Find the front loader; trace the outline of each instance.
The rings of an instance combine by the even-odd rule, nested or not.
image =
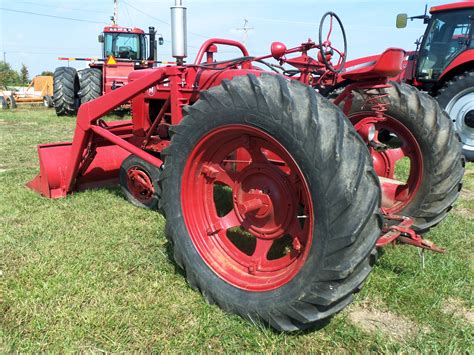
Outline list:
[[[388,49],[372,66],[343,73],[347,49],[334,48],[330,36],[335,25],[343,25],[334,13],[325,14],[321,22],[318,44],[311,39],[292,49],[274,41],[269,55],[253,58],[241,42],[217,38],[209,39],[201,47],[193,64],[187,64],[185,7],[177,0],[172,9],[173,52],[177,65],[136,71],[130,74],[128,84],[80,106],[73,142],[39,145],[40,173],[27,186],[46,197],[57,198],[88,188],[120,184],[127,198],[135,205],[160,210],[167,219],[166,231],[177,264],[184,269],[190,286],[201,292],[207,301],[252,321],[263,322],[280,331],[295,331],[319,325],[349,304],[373,268],[377,247],[400,242],[439,252],[444,251],[419,235],[443,220],[458,196],[464,169],[459,142],[455,138],[452,124],[431,98],[408,86],[391,83],[387,78],[402,71],[403,49]],[[103,115],[130,100],[132,104],[132,120],[107,123]],[[217,62],[214,57],[221,46],[230,46],[241,50],[241,57]],[[335,95],[339,75],[344,75],[352,83]],[[425,130],[438,126],[439,132],[426,137]],[[323,26],[328,20],[331,28],[328,34],[323,33]],[[319,92],[326,92],[331,99],[322,96]],[[436,150],[427,145],[435,141]]]

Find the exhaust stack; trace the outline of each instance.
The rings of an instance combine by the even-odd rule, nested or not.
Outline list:
[[[175,6],[171,6],[171,14],[172,36],[172,55],[176,60],[179,66],[183,63],[183,59],[187,57],[187,29],[186,8],[182,4],[182,0],[175,0]]]

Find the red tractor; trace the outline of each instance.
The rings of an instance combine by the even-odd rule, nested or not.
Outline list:
[[[463,153],[469,161],[474,161],[474,43],[473,39],[474,29],[474,1],[466,1],[431,7],[430,12],[431,16],[426,15],[410,17],[410,19],[423,19],[427,24],[427,28],[416,52],[410,54],[405,71],[400,79],[422,90],[430,93],[449,114],[463,143]],[[397,28],[406,27],[408,17],[405,13],[397,16]]]
[[[138,28],[129,28],[113,25],[104,27],[103,34],[99,35],[99,42],[103,43],[102,59],[80,58],[72,58],[75,60],[91,60],[89,67],[78,72],[73,67],[60,67],[55,70],[54,77],[54,89],[53,102],[58,116],[70,116],[75,115],[80,105],[122,86],[128,83],[128,75],[135,70],[151,68],[156,63],[156,33],[154,27],[149,27],[148,34]],[[164,43],[161,35],[158,43]],[[60,58],[58,59],[70,60],[71,58]],[[149,45],[146,39],[147,34],[149,38]]]
[[[373,267],[377,248],[397,241],[439,252],[443,250],[420,236],[445,218],[459,194],[464,168],[461,151],[452,123],[431,97],[408,85],[387,81],[401,72],[405,52],[400,49],[387,49],[371,66],[343,72],[347,49],[344,37],[344,49],[334,48],[330,36],[337,24],[344,33],[339,17],[328,12],[321,21],[318,43],[309,40],[293,48],[275,41],[268,56],[252,57],[242,43],[224,39],[209,39],[201,47],[193,64],[187,64],[185,7],[177,0],[172,9],[173,54],[178,64],[131,72],[127,84],[79,107],[73,142],[39,144],[40,173],[27,186],[49,198],[59,198],[84,189],[120,184],[127,198],[135,205],[162,211],[167,220],[165,232],[173,249],[175,262],[184,269],[190,286],[201,292],[207,301],[250,320],[263,322],[281,331],[294,331],[320,325],[351,302]],[[103,119],[107,113],[130,100],[132,104],[132,120],[113,121]],[[216,62],[215,56],[220,46],[231,46],[241,50],[241,57]],[[333,92],[341,76],[350,83],[330,101],[318,92]],[[327,35],[323,28],[329,19],[330,28]]]

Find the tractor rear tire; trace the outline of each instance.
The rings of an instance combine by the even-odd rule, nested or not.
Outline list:
[[[446,83],[437,93],[435,97],[441,107],[445,109],[450,116],[459,135],[463,146],[463,153],[468,161],[474,161],[474,71],[468,71],[455,77]]]
[[[161,190],[159,184],[159,180],[162,172],[157,167],[150,165],[150,164],[134,155],[130,155],[123,162],[120,169],[119,177],[120,185],[125,196],[129,202],[138,207],[155,210],[158,209]]]
[[[422,169],[419,186],[407,204],[400,211],[390,211],[390,213],[400,214],[414,219],[414,229],[419,233],[425,233],[444,219],[459,196],[461,188],[465,162],[461,154],[461,146],[453,125],[448,116],[432,97],[409,85],[391,82],[391,88],[370,91],[374,94],[390,94],[384,100],[389,104],[388,109],[384,114],[402,126],[415,140],[420,152]],[[355,92],[352,107],[348,117],[354,123],[354,117],[365,111],[369,117],[374,115],[367,104],[367,95],[363,92]]]
[[[257,77],[251,74],[223,81],[221,85],[200,93],[200,99],[191,106],[185,107],[185,116],[180,124],[171,128],[172,138],[169,148],[162,153],[165,164],[161,182],[163,189],[161,202],[166,218],[166,233],[173,247],[175,262],[182,268],[191,287],[201,292],[207,301],[253,322],[264,322],[279,331],[295,331],[324,325],[330,317],[348,305],[371,271],[376,241],[380,235],[382,220],[380,213],[380,186],[365,144],[339,109],[309,87],[279,76],[264,74]],[[240,164],[245,164],[231,180],[230,211],[223,217],[219,217],[215,188],[220,186],[219,175],[226,169],[235,169]],[[295,237],[288,228],[269,241],[271,228],[260,236],[256,231],[260,225],[255,220],[273,227],[283,225],[276,222],[279,216],[286,215],[302,231]],[[249,254],[238,253],[229,234],[233,228],[231,222],[243,238],[253,238],[256,243],[255,250]],[[240,196],[248,193],[258,199],[265,195],[267,200],[263,214],[271,214],[258,220],[259,209],[249,212],[246,208],[257,200],[247,201],[245,206],[237,205]],[[283,255],[274,260],[270,255],[275,245],[281,242],[289,236],[290,244]],[[278,270],[263,270],[264,266],[285,258],[294,258],[291,264],[278,264]],[[252,156],[239,161],[237,153],[226,154],[235,147],[235,152]],[[288,193],[290,197],[285,203],[283,196],[294,189],[300,193]]]
[[[78,94],[79,92],[79,80],[76,69],[69,67],[58,67],[54,73],[54,93],[53,97],[55,110],[58,116],[74,116],[76,113],[80,103]]]
[[[93,100],[102,95],[102,70],[95,68],[87,68],[82,71],[80,79],[80,89],[81,105],[89,101]]]

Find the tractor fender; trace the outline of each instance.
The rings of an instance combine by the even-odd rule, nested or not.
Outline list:
[[[465,51],[455,58],[447,67],[440,76],[438,80],[441,84],[442,83],[463,72],[470,69],[474,68],[474,48],[469,50]],[[440,86],[442,85],[437,85]]]

